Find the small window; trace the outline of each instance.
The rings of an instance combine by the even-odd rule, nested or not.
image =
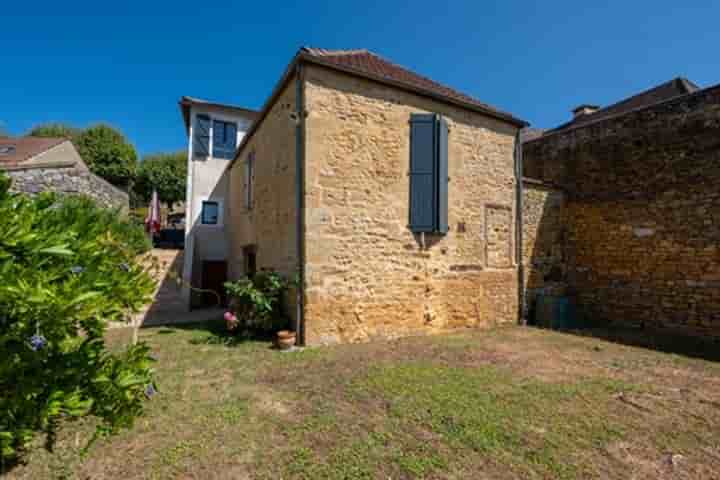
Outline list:
[[[245,206],[247,210],[252,210],[253,206],[254,175],[254,170],[255,156],[254,151],[249,154],[247,159],[245,163],[244,182],[245,196]]]
[[[256,248],[254,245],[250,245],[243,248],[244,267],[244,271],[245,275],[249,277],[253,277],[256,273],[257,269],[256,258]]]
[[[235,123],[215,120],[213,122],[213,158],[232,159],[235,153],[237,138],[237,127]]]
[[[219,220],[219,206],[218,202],[214,201],[203,201],[202,204],[201,223],[207,225],[214,225],[218,224]]]

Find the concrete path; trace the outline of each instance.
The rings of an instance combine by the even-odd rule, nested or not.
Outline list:
[[[182,271],[184,254],[183,250],[163,249],[153,249],[151,253],[158,261],[160,267],[156,274],[158,286],[151,304],[144,310],[134,316],[132,322],[134,326],[150,326],[201,322],[214,319],[221,318],[224,310],[220,308],[203,308],[190,311],[187,304],[182,297],[180,280],[182,276]]]

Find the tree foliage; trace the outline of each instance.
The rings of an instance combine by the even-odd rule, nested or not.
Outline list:
[[[0,286],[0,461],[19,459],[37,433],[46,433],[50,445],[61,421],[89,415],[99,418],[98,434],[110,434],[130,425],[142,411],[145,398],[155,392],[148,347],[143,344],[129,346],[124,352],[110,353],[105,346],[104,335],[108,321],[124,319],[129,311],[137,310],[148,301],[155,284],[143,266],[136,262],[137,255],[149,247],[141,228],[129,225],[115,211],[102,209],[87,198],[61,197],[46,193],[34,198],[9,192],[10,180],[0,174],[0,276]]]
[[[27,135],[35,137],[53,137],[66,138],[72,140],[76,139],[82,132],[82,129],[63,123],[48,123],[42,124],[33,127]]]
[[[187,166],[187,153],[183,151],[172,153],[162,153],[145,156],[139,167],[134,188],[139,196],[146,202],[150,200],[153,189],[157,190],[160,200],[171,205],[177,202],[184,201],[186,196]]]
[[[82,158],[93,172],[117,186],[126,187],[130,186],[135,178],[137,167],[137,154],[135,149],[120,132],[109,126],[101,124],[89,128],[81,132],[76,138],[74,142]]]

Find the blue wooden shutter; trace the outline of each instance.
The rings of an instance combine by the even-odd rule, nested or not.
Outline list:
[[[207,157],[209,153],[210,119],[205,115],[197,115],[196,117],[193,135],[193,152],[195,157]]]
[[[225,123],[221,121],[215,120],[213,122],[213,157],[218,158],[224,158],[225,144]]]
[[[229,158],[233,158],[235,154],[237,139],[237,125],[234,123],[227,123],[225,128],[226,142],[226,146],[230,154]]]
[[[436,115],[430,114],[412,114],[410,122],[410,215],[409,227],[412,232],[431,232],[435,230],[437,216],[436,165],[435,157],[436,147],[435,141]]]
[[[441,233],[448,233],[448,185],[449,181],[448,162],[448,140],[449,130],[448,125],[445,119],[441,117],[437,125],[437,181],[438,201],[437,205],[438,219],[437,231]]]

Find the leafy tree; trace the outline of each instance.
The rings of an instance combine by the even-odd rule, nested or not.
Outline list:
[[[82,129],[61,123],[47,123],[45,124],[41,124],[34,127],[28,132],[27,136],[42,137],[56,137],[67,138],[73,140],[77,138],[82,133]]]
[[[109,352],[103,340],[108,321],[123,319],[129,311],[138,309],[149,300],[155,284],[147,271],[136,259],[139,253],[147,249],[141,228],[128,225],[115,211],[103,209],[87,198],[60,198],[47,193],[34,198],[9,192],[10,179],[0,173],[0,276],[3,280],[0,284],[0,476],[4,464],[20,459],[38,433],[45,433],[50,447],[62,421],[91,416],[99,420],[96,436],[114,433],[133,424],[134,419],[142,413],[144,400],[155,393],[149,348],[141,343],[128,346],[124,351]]]
[[[171,206],[176,202],[184,201],[186,196],[187,162],[187,153],[183,151],[172,153],[161,153],[146,156],[140,164],[134,188],[138,195],[146,202],[150,200],[153,189],[157,190],[160,200]]]
[[[74,142],[82,158],[93,172],[115,185],[128,188],[133,183],[137,168],[137,154],[135,149],[120,132],[109,126],[101,124],[86,129],[78,135]]]

